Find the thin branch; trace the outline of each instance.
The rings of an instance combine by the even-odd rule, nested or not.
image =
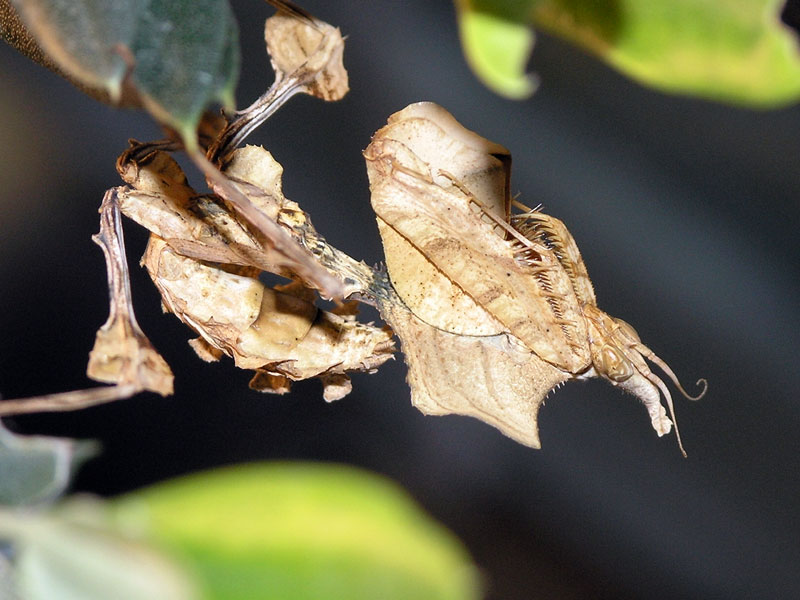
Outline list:
[[[45,412],[59,412],[76,410],[128,398],[141,391],[140,387],[133,385],[114,385],[38,396],[28,398],[0,401],[0,416],[7,416]]]

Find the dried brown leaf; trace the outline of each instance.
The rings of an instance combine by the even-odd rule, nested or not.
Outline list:
[[[200,359],[206,362],[216,362],[220,360],[224,354],[221,350],[213,346],[202,337],[199,337],[188,341],[189,344]]]
[[[124,214],[168,242],[174,248],[184,255],[202,260],[231,264],[253,266],[263,270],[280,271],[281,258],[263,241],[239,222],[234,213],[217,196],[197,194],[188,184],[185,176],[179,165],[168,153],[150,145],[132,142],[132,146],[118,159],[117,168],[128,187],[116,188],[120,206]],[[265,193],[250,192],[256,202],[255,207],[274,223],[283,198],[280,192],[280,167],[266,151],[265,162],[278,167],[278,195],[269,202]]]
[[[387,252],[387,264],[393,285],[409,308],[430,324],[448,329],[442,318],[456,318],[460,314],[445,303],[429,306],[428,297],[415,291],[428,283],[431,268],[426,272],[418,267],[409,273],[410,279],[395,276],[395,262],[404,262],[409,255],[430,263],[441,275],[449,281],[448,296],[467,296],[461,303],[473,302],[493,319],[480,318],[473,309],[458,330],[470,335],[484,335],[507,329],[542,358],[570,372],[578,372],[588,366],[589,352],[586,328],[572,286],[555,255],[542,243],[532,242],[538,259],[537,272],[516,257],[520,250],[507,240],[506,231],[497,223],[506,220],[497,216],[498,206],[509,206],[506,186],[480,198],[450,173],[458,165],[448,164],[445,171],[438,160],[431,165],[421,158],[442,156],[456,164],[463,158],[472,163],[477,163],[475,155],[483,151],[488,176],[511,165],[508,161],[501,163],[490,154],[491,143],[486,141],[475,148],[463,142],[477,135],[466,130],[458,138],[450,132],[455,122],[440,106],[420,102],[405,109],[376,134],[366,152],[374,208],[383,236],[387,227],[410,244],[406,254]],[[478,170],[470,176],[490,191],[492,182],[507,178],[490,178],[486,186]],[[469,330],[464,322],[479,323],[480,331]],[[549,319],[531,318],[531,314],[550,315]],[[548,278],[547,290],[538,280]],[[560,304],[557,311],[552,308],[554,301]],[[484,331],[490,322],[492,331]],[[446,127],[438,124],[445,119]]]
[[[538,411],[547,393],[570,377],[567,373],[542,360],[508,333],[484,336],[476,336],[453,333],[428,325],[399,302],[385,302],[382,306],[382,313],[402,342],[402,349],[409,368],[408,378],[412,402],[421,412],[430,415],[460,414],[477,418],[495,427],[519,443],[536,448],[540,447],[537,419]]]
[[[293,96],[299,93],[306,93],[328,101],[337,101],[349,90],[347,73],[343,65],[344,40],[339,30],[305,12],[288,2],[274,0],[270,2],[280,10],[276,15],[267,20],[265,27],[265,39],[272,66],[275,71],[275,81],[266,92],[246,109],[239,111],[216,141],[209,149],[208,156],[211,161],[225,164],[229,156],[244,140],[248,135],[274,113]]]
[[[462,127],[448,112],[432,103],[417,103],[392,116],[365,151],[373,204],[384,245],[389,278],[394,291],[379,299],[382,313],[401,339],[408,366],[413,403],[428,414],[463,414],[480,418],[519,442],[539,448],[537,413],[547,394],[565,380],[599,376],[639,397],[646,406],[657,434],[667,434],[673,425],[659,401],[662,393],[674,419],[671,395],[662,380],[652,373],[645,359],[659,365],[686,396],[669,367],[640,342],[633,328],[597,309],[594,292],[578,248],[565,226],[557,219],[522,206],[523,213],[512,214],[509,193],[510,157],[505,149]]]
[[[282,395],[290,392],[291,388],[291,381],[285,376],[272,374],[266,371],[256,370],[255,374],[249,383],[249,387],[254,390],[266,393],[272,393],[278,395]]]

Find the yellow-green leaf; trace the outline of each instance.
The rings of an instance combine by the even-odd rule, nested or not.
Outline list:
[[[449,532],[426,516],[402,491],[389,481],[349,467],[298,463],[278,463],[234,467],[193,475],[151,487],[114,501],[111,508],[120,523],[136,523],[144,527],[145,537],[180,560],[196,577],[207,599],[345,599],[349,600],[436,599],[468,599],[480,597],[476,571],[463,547]]]
[[[669,92],[689,94],[730,103],[760,107],[776,106],[793,102],[800,98],[800,58],[796,34],[780,21],[781,0],[617,0],[611,3],[592,0],[458,0],[462,38],[468,56],[487,53],[498,47],[490,39],[513,26],[531,25],[558,35],[581,46],[641,83]],[[492,89],[508,94],[495,80],[502,74],[519,67],[521,45],[517,44],[505,56],[505,62],[490,75],[476,67],[477,72]],[[488,24],[499,22],[494,31],[478,40],[468,24],[477,18]]]
[[[534,41],[534,33],[525,21],[518,22],[488,11],[470,10],[468,0],[458,0],[463,9],[459,13],[459,26],[463,49],[468,62],[477,75],[492,89],[509,98],[520,99],[530,96],[535,88],[534,78],[526,73],[526,66]]]

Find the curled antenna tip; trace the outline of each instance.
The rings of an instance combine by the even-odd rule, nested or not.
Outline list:
[[[695,383],[698,387],[702,386],[702,391],[698,395],[694,396],[689,395],[684,392],[685,397],[690,400],[695,401],[699,400],[704,397],[708,389],[708,383],[705,378],[701,378]]]
[[[707,380],[704,378],[699,379],[695,385],[703,387],[702,391],[696,396],[692,396],[686,392],[675,374],[672,370],[661,358],[656,355],[648,348],[642,344],[637,344],[635,347],[646,357],[661,368],[675,385],[682,395],[689,400],[696,401],[701,399],[705,394],[708,387]]]

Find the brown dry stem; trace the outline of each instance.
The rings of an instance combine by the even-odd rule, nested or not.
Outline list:
[[[28,398],[6,400],[0,401],[0,416],[4,417],[25,414],[48,412],[57,412],[77,410],[114,401],[129,398],[142,390],[138,386],[130,385],[116,385],[37,396]]]

